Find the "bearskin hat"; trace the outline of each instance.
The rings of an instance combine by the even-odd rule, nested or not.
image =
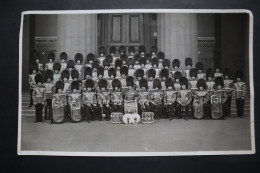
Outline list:
[[[203,70],[204,68],[204,66],[202,62],[197,62],[195,66],[197,70]]]
[[[174,74],[174,79],[177,80],[175,79],[180,79],[182,77],[182,73],[180,71],[176,71]]]
[[[73,69],[75,65],[75,61],[73,60],[68,60],[67,65],[68,70],[70,68],[72,68]]]
[[[122,67],[122,60],[118,59],[115,61],[115,67],[117,68],[118,67]]]
[[[180,65],[180,60],[178,59],[174,59],[172,62],[172,67],[174,68],[176,65],[179,69]]]
[[[71,84],[71,90],[75,89],[79,90],[79,82],[77,81],[73,81]]]
[[[94,86],[94,81],[91,79],[87,79],[85,82],[85,87],[88,88],[93,88]]]
[[[53,80],[53,76],[54,74],[52,70],[46,70],[44,74],[44,75],[45,80],[46,82],[49,77],[52,81]]]
[[[108,59],[104,59],[103,62],[103,67],[108,66],[109,68],[110,64],[110,61]]]
[[[76,64],[79,59],[80,63],[82,63],[83,59],[83,55],[80,53],[76,53],[74,59]]]
[[[92,76],[92,68],[90,67],[85,67],[84,70],[84,74],[85,76],[88,75]]]
[[[38,68],[38,64],[34,63],[30,64],[30,73],[34,72],[32,71],[35,70],[36,70],[36,73],[39,69]]]
[[[166,87],[172,86],[173,88],[174,84],[174,80],[171,78],[167,78],[165,82]]]
[[[145,55],[145,59],[151,61],[151,57],[152,57],[150,53],[146,53]]]
[[[56,94],[60,88],[62,91],[64,88],[64,82],[62,81],[57,81],[55,85],[55,88]]]
[[[100,67],[99,66],[99,61],[98,60],[94,60],[92,64],[92,69]]]
[[[116,52],[116,47],[114,46],[110,46],[109,51],[110,55],[111,54],[113,53],[114,55]]]
[[[206,85],[207,87],[206,82],[204,79],[199,79],[197,82],[197,88],[202,87],[205,89],[206,89]]]
[[[154,79],[153,82],[153,88],[157,88],[156,87],[160,89],[161,89],[161,81],[158,79]]]
[[[90,54],[87,54],[86,59],[86,63],[89,63],[90,61],[94,61],[95,57],[96,56],[92,53],[88,53]]]
[[[34,55],[34,60],[38,59],[41,60],[41,54],[39,52],[35,52]]]
[[[58,63],[54,63],[53,66],[53,71],[58,70],[56,71],[60,71],[61,67],[61,64],[57,62]]]
[[[134,57],[135,62],[136,61],[140,61],[141,56],[139,55],[141,54],[135,54]]]
[[[160,59],[164,59],[165,57],[165,53],[163,52],[158,52],[157,54],[157,58]]]
[[[163,59],[162,64],[163,67],[167,67],[165,66],[170,67],[170,60],[168,59]]]
[[[158,49],[156,46],[152,46],[150,49],[151,54],[153,52],[157,53]]]
[[[142,58],[140,58],[139,64],[143,64],[146,65],[146,60],[143,56]]]
[[[189,57],[188,56],[185,60],[185,66],[189,66],[188,65],[192,66],[193,62],[191,58]]]
[[[168,78],[169,76],[169,70],[167,69],[162,69],[160,73],[161,79],[163,77]]]
[[[111,55],[107,55],[105,59],[107,59],[110,63],[110,65],[113,61],[113,57]],[[104,62],[103,61],[103,63],[104,63]]]
[[[97,75],[99,76],[100,75],[104,76],[104,68],[103,67],[99,67],[97,70]]]
[[[152,66],[155,65],[157,65],[158,67],[159,61],[157,57],[153,57],[155,58],[152,58],[151,62]]]
[[[115,78],[112,82],[112,87],[115,88],[116,87],[121,88],[121,84],[120,80],[116,79]]]
[[[180,83],[181,87],[183,85],[185,85],[187,89],[188,87],[188,79],[185,77],[181,77],[180,79]]]
[[[142,52],[146,53],[146,49],[145,46],[139,46],[138,49],[139,54],[143,53]]]
[[[61,52],[60,55],[60,60],[65,59],[66,62],[67,59],[67,53],[65,52]]]
[[[108,70],[108,74],[109,76],[114,75],[115,78],[116,74],[116,69],[114,68],[109,68]]]
[[[100,46],[98,50],[99,54],[103,53],[104,55],[106,52],[106,48],[104,46]]]
[[[190,77],[197,77],[197,70],[195,68],[191,68],[193,69],[190,69],[189,74]]]
[[[98,82],[99,89],[100,88],[107,88],[107,80],[105,79],[100,79]]]
[[[151,68],[151,69],[148,70],[148,78],[152,77],[155,78],[156,72],[156,70]]]
[[[35,82],[36,84],[41,83],[43,83],[43,78],[42,74],[37,74],[35,77]]]
[[[126,85],[129,86],[134,86],[134,80],[133,76],[127,76],[126,81]]]
[[[215,81],[215,84],[216,86],[221,85],[223,87],[224,86],[224,82],[222,77],[218,76],[219,77],[216,77],[214,81]]]
[[[47,57],[48,61],[51,59],[54,60],[55,58],[55,53],[51,52],[50,52]]]
[[[122,54],[120,57],[121,60],[123,61],[127,61],[128,57],[126,54]]]
[[[135,47],[134,46],[130,46],[128,49],[128,52],[131,53],[131,52],[135,53]]]
[[[118,49],[118,51],[121,55],[121,53],[125,54],[126,53],[126,49],[125,46],[120,46]]]
[[[144,78],[140,80],[139,83],[140,88],[145,87],[147,90],[148,88],[148,83],[147,79]]]
[[[70,72],[67,70],[63,70],[61,73],[61,77],[62,79],[67,78],[68,80],[70,76]]]
[[[126,66],[122,66],[120,69],[120,74],[123,75],[123,74],[127,76],[128,76],[128,67]]]
[[[74,79],[79,77],[79,73],[78,70],[75,69],[71,71],[71,75],[72,79]]]
[[[231,75],[231,70],[230,72],[229,67],[228,69],[227,67],[223,69],[223,76],[227,76],[230,77]]]
[[[135,73],[136,77],[136,78],[141,77],[145,76],[144,75],[144,70],[142,69],[137,69]]]
[[[209,77],[214,78],[214,73],[212,69],[210,68],[209,68],[206,73],[206,77],[208,80]]]
[[[128,58],[126,62],[128,66],[130,65],[134,65],[135,61],[133,58]]]
[[[240,69],[236,71],[235,74],[235,78],[237,79],[238,78],[242,79],[243,75],[243,73],[241,69]]]

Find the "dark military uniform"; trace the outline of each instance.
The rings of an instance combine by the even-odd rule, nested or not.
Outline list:
[[[45,110],[45,115],[44,119],[47,120],[51,120],[52,118],[52,102],[55,85],[53,83],[53,71],[51,70],[47,70],[45,74],[45,83],[43,84],[45,88],[45,99],[46,103]]]
[[[163,104],[164,96],[163,92],[159,89],[161,89],[161,81],[158,79],[154,79],[153,84],[154,91],[151,93],[150,104],[150,108],[153,113],[154,111],[155,117],[155,119],[159,119],[162,118],[162,108]]]
[[[174,80],[171,78],[167,78],[165,82],[166,88],[167,88],[164,93],[164,105],[166,112],[166,116],[167,114],[166,118],[169,118],[171,120],[175,118],[175,107],[176,95],[176,91],[174,91]]]

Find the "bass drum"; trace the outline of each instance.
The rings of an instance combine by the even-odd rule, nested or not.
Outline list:
[[[109,121],[113,124],[120,124],[124,121],[122,120],[123,114],[120,112],[112,112],[111,115],[111,121]]]
[[[154,122],[154,112],[143,112],[142,115],[142,123],[147,124],[155,123]]]
[[[135,113],[133,114],[125,114],[123,117],[123,122],[126,124],[136,124],[140,123],[140,121],[141,119],[139,114]]]

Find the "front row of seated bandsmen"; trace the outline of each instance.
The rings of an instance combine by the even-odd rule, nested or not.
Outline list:
[[[42,73],[38,73],[38,65],[35,64],[31,66],[31,74],[29,75],[30,89],[32,96],[32,103],[34,103],[36,111],[36,122],[42,121],[42,112],[45,108],[45,119],[53,120],[53,103],[58,104],[65,118],[69,118],[74,121],[78,114],[72,111],[78,110],[82,116],[78,120],[86,119],[88,122],[92,120],[109,120],[112,112],[127,112],[124,109],[124,104],[134,99],[138,104],[138,112],[141,116],[143,112],[154,112],[155,119],[166,118],[172,119],[175,118],[185,118],[186,120],[191,118],[200,119],[222,119],[230,115],[231,101],[232,96],[236,99],[237,117],[243,117],[244,102],[246,93],[246,86],[242,79],[242,70],[235,71],[235,81],[230,79],[230,72],[226,67],[223,71],[223,74],[219,75],[219,70],[214,74],[213,69],[208,69],[206,74],[202,77],[198,77],[202,73],[201,68],[191,68],[188,73],[189,78],[185,77],[181,71],[175,71],[173,77],[169,76],[170,71],[167,69],[162,69],[158,78],[155,75],[156,71],[153,68],[149,69],[147,77],[144,76],[144,71],[140,68],[135,71],[135,77],[127,75],[128,68],[123,66],[119,69],[121,76],[117,79],[117,69],[111,67],[108,71],[109,78],[104,78],[104,70],[100,71],[100,67],[93,71],[90,66],[84,69],[84,80],[79,80],[79,72],[75,69],[70,69],[70,64],[60,74],[61,64],[53,64],[53,71],[49,69]]]

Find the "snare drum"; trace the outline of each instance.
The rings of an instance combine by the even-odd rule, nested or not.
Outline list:
[[[142,123],[147,124],[155,123],[154,122],[154,112],[143,112],[142,115]]]
[[[114,124],[119,124],[123,122],[122,117],[123,119],[123,114],[120,112],[112,112],[111,115],[111,123]]]

